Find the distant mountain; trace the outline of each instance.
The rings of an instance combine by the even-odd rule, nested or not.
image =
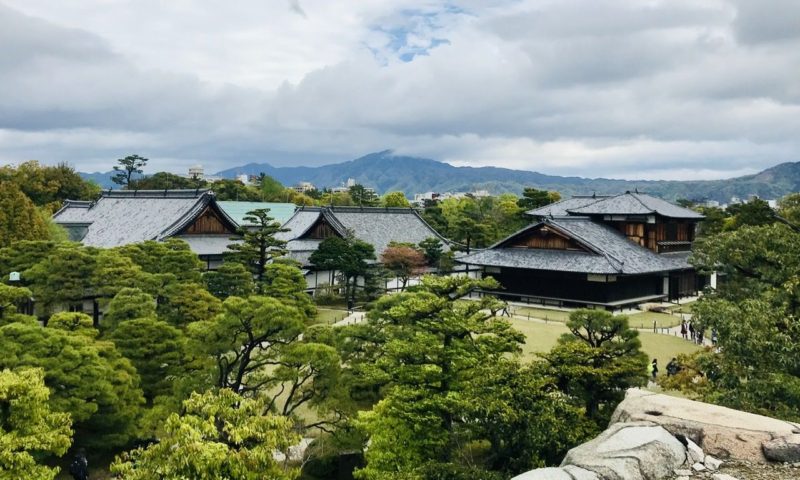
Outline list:
[[[390,150],[367,155],[351,161],[315,167],[274,167],[268,164],[249,164],[220,171],[217,176],[232,178],[240,174],[256,175],[262,172],[275,178],[287,186],[303,181],[309,181],[319,188],[337,186],[351,178],[382,193],[397,190],[405,192],[408,197],[425,192],[470,191],[484,189],[496,194],[506,192],[520,193],[525,186],[558,191],[564,196],[576,194],[613,194],[636,189],[673,201],[680,198],[726,202],[733,196],[744,198],[754,195],[768,199],[778,198],[788,193],[800,191],[800,162],[781,164],[753,175],[721,180],[703,181],[676,181],[628,180],[553,176],[535,172],[492,167],[457,167],[430,159],[394,155]]]
[[[780,164],[756,174],[729,179],[706,181],[676,181],[628,180],[553,176],[536,172],[492,167],[457,167],[431,159],[394,155],[390,150],[371,154],[346,162],[315,167],[275,167],[266,163],[259,164],[253,163],[223,170],[214,175],[225,178],[234,178],[240,174],[255,175],[266,173],[288,186],[303,181],[310,182],[319,188],[340,186],[350,177],[359,183],[374,188],[380,193],[398,190],[409,196],[430,191],[441,192],[465,192],[484,189],[494,194],[509,192],[520,194],[525,186],[558,191],[564,196],[579,194],[614,194],[636,189],[673,201],[679,198],[727,202],[734,196],[745,199],[754,194],[766,199],[775,199],[792,192],[800,191],[800,162]],[[83,178],[94,180],[104,188],[117,188],[110,180],[113,172],[81,174]]]

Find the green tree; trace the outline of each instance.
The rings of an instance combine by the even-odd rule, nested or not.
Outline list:
[[[262,173],[259,177],[259,185],[263,200],[269,202],[278,202],[285,201],[286,199],[285,187],[278,181],[274,178],[268,175]]]
[[[211,190],[215,193],[216,198],[221,201],[251,201],[255,202],[262,201],[262,193],[257,188],[245,185],[241,181],[232,179],[224,179],[213,182],[210,186]]]
[[[369,272],[370,268],[368,261],[376,259],[374,249],[372,245],[353,237],[343,238],[333,236],[323,240],[309,258],[310,262],[317,268],[321,270],[329,270],[341,273],[344,281],[345,297],[354,302],[358,276],[363,276]]]
[[[732,229],[737,229],[743,226],[756,226],[772,224],[776,221],[776,215],[774,211],[767,202],[758,198],[754,198],[746,203],[728,206],[728,211],[733,217]]]
[[[264,274],[264,282],[262,290],[263,295],[279,299],[297,308],[308,318],[313,318],[316,314],[316,308],[310,296],[306,291],[307,287],[304,275],[295,261],[287,259],[279,259],[267,265]]]
[[[400,191],[395,191],[387,193],[382,197],[381,201],[381,205],[385,207],[395,207],[406,208],[410,207],[410,204],[404,193]]]
[[[0,185],[0,248],[11,246],[17,242],[25,240],[47,240],[50,236],[47,224],[41,214],[31,200],[13,182],[3,181]]]
[[[424,254],[417,249],[413,247],[405,245],[394,245],[390,243],[381,255],[381,263],[401,281],[401,291],[405,289],[410,278],[420,275],[424,272],[426,263]]]
[[[161,282],[169,284],[173,281],[186,282],[199,282],[204,268],[203,264],[185,241],[175,238],[170,238],[163,242],[149,241],[126,245],[113,250],[128,258],[141,267],[144,272],[160,276],[169,276]]]
[[[269,215],[269,209],[257,209],[247,213],[244,219],[244,223],[250,225],[246,227],[240,227],[236,233],[242,237],[241,242],[233,243],[229,247],[228,259],[243,264],[253,272],[256,280],[256,287],[259,292],[263,286],[264,274],[267,264],[286,253],[286,241],[275,238],[278,233],[289,231],[284,228]]]
[[[641,345],[637,331],[629,327],[627,317],[602,310],[579,309],[571,313],[567,325],[571,333],[563,335],[553,349],[543,356],[547,363],[547,373],[554,377],[559,389],[576,400],[584,408],[588,417],[596,421],[598,426],[604,426],[618,402],[623,399],[625,391],[631,387],[645,385],[647,377],[647,358],[640,350]]]
[[[706,217],[698,226],[698,237],[709,237],[717,234],[724,230],[727,222],[729,218],[725,210],[717,207],[702,207],[698,211]]]
[[[163,321],[153,318],[138,318],[121,322],[113,331],[109,337],[123,356],[130,360],[141,378],[142,388],[145,398],[151,403],[157,395],[167,395],[171,393],[173,380],[183,374],[186,342],[183,332]]]
[[[419,243],[419,247],[425,256],[426,264],[435,268],[438,268],[443,255],[443,244],[437,237],[429,237]]]
[[[119,291],[109,303],[107,310],[104,316],[104,326],[112,330],[123,321],[141,318],[148,318],[156,316],[156,303],[152,296],[144,292],[138,288],[124,288]]]
[[[800,193],[792,193],[781,198],[778,203],[778,212],[780,216],[789,222],[795,225],[800,225]]]
[[[524,187],[522,196],[517,203],[520,208],[526,210],[535,209],[558,201],[562,198],[558,192],[542,190],[530,187]]]
[[[60,163],[54,166],[42,165],[36,161],[28,161],[16,166],[6,166],[0,167],[0,183],[7,181],[15,183],[31,200],[36,205],[44,208],[48,214],[53,212],[60,207],[64,200],[92,200],[100,194],[100,187],[94,183],[83,180],[74,168],[64,163]]]
[[[369,189],[360,184],[355,184],[348,189],[349,195],[354,205],[363,206],[377,206],[380,200],[379,199],[372,189]]]
[[[255,286],[252,273],[242,264],[230,262],[225,262],[215,271],[209,271],[203,276],[206,287],[210,293],[222,300],[226,299],[230,296],[247,297],[255,292]]]
[[[159,190],[182,189],[195,189],[207,187],[207,181],[192,178],[188,178],[168,172],[157,172],[157,173],[131,181],[129,188],[140,190]]]
[[[31,298],[31,292],[29,289],[22,287],[10,286],[0,283],[0,325],[7,323],[9,321],[14,321],[16,317],[17,307],[19,303]]]
[[[48,403],[50,392],[44,383],[42,369],[21,369],[17,371],[2,369],[0,373],[0,477],[10,479],[53,480],[60,470],[38,464],[38,459],[45,455],[64,455],[71,444],[71,422],[69,414],[52,412]]]
[[[99,333],[94,327],[92,317],[80,312],[58,312],[50,317],[47,323],[48,328],[67,331],[85,335],[91,338],[95,338]]]
[[[118,165],[114,165],[113,169],[116,173],[111,178],[113,182],[124,188],[127,187],[131,187],[131,185],[135,175],[141,175],[143,171],[143,167],[147,165],[148,159],[135,154],[117,160]]]
[[[158,317],[178,327],[184,327],[193,322],[210,319],[221,311],[221,301],[214,296],[199,284],[193,283],[174,283],[167,286],[163,293],[163,300],[157,307]]]
[[[228,388],[218,392],[194,393],[184,404],[184,413],[171,415],[166,422],[163,435],[153,445],[128,452],[118,457],[110,469],[122,480],[148,480],[156,478],[173,478],[251,480],[261,479],[288,480],[297,478],[298,472],[276,461],[274,457],[274,451],[285,451],[300,439],[292,430],[292,422],[285,417],[265,413],[264,399],[244,399]]]
[[[478,280],[461,277],[423,277],[422,284],[410,290],[379,299],[369,314],[367,323],[344,328],[342,333],[351,347],[346,348],[345,362],[351,371],[347,378],[360,390],[371,383],[382,387],[387,395],[370,412],[360,417],[360,423],[370,438],[370,446],[366,453],[367,466],[359,472],[359,478],[398,478],[390,472],[412,472],[415,468],[431,464],[465,463],[466,457],[458,458],[465,453],[459,447],[467,442],[464,412],[471,400],[465,394],[481,369],[501,362],[507,355],[518,351],[524,337],[512,328],[507,320],[494,315],[502,305],[495,298],[485,297],[479,301],[462,302],[457,300],[474,289],[496,287],[494,280]]]
[[[759,227],[747,226],[708,239],[697,246],[691,260],[701,271],[717,271],[724,274],[725,281],[702,298],[693,309],[694,319],[701,327],[717,329],[719,351],[710,362],[707,358],[697,359],[712,387],[701,392],[705,400],[748,411],[795,420],[800,419],[800,364],[798,354],[800,338],[800,234],[787,225],[778,223]]]
[[[23,273],[20,284],[25,285],[30,284],[24,272],[48,257],[56,247],[56,243],[51,241],[31,241],[25,240],[16,242],[14,244],[4,248],[0,248],[0,272],[3,277],[7,279],[9,274],[13,272]]]
[[[90,291],[93,285],[92,281],[95,271],[96,262],[95,251],[76,244],[64,244],[56,247],[45,260],[38,263],[24,273],[38,303],[42,304],[47,313],[55,306],[67,306],[81,303]]]
[[[466,416],[474,420],[466,424],[473,442],[481,438],[488,443],[485,464],[489,470],[503,472],[506,478],[539,467],[558,464],[569,449],[589,439],[597,433],[598,429],[593,422],[585,418],[583,409],[575,405],[559,391],[551,378],[541,372],[538,364],[524,366],[514,359],[505,359],[482,367],[481,371],[468,386],[465,394]]]
[[[51,389],[50,405],[55,411],[70,413],[74,422],[76,444],[102,450],[106,450],[123,445],[132,439],[143,400],[137,373],[129,361],[121,356],[112,343],[98,341],[82,332],[74,332],[56,328],[43,328],[35,324],[11,323],[0,328],[0,368],[12,368],[31,367],[44,369],[45,384]]]

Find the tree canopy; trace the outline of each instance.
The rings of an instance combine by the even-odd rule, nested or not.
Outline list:
[[[43,380],[43,373],[41,369],[22,369],[16,370],[0,369],[0,448],[0,477],[11,479],[53,480],[60,469],[38,464],[38,459],[44,454],[64,455],[71,443],[71,422],[69,413],[60,413],[52,411],[48,402],[50,393]]]

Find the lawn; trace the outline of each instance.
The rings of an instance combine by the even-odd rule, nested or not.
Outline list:
[[[546,324],[540,322],[517,319],[510,320],[514,327],[526,336],[526,343],[522,347],[524,357],[533,358],[537,353],[549,351],[561,335],[569,332],[564,324],[555,322]],[[682,353],[690,353],[699,350],[699,347],[678,337],[661,334],[657,334],[646,332],[640,332],[643,350],[647,355],[649,359],[656,358],[664,365],[672,358]]]
[[[533,307],[512,305],[510,308],[514,315],[518,315],[524,317],[541,319],[550,321],[565,322],[568,320],[570,312],[568,311]]]
[[[315,318],[315,323],[331,324],[341,320],[347,316],[347,311],[345,310],[323,308],[317,307],[317,314]]]
[[[663,313],[648,311],[644,311],[644,312],[626,315],[628,316],[630,326],[636,328],[652,329],[653,325],[653,321],[655,321],[658,328],[666,328],[676,326],[680,324],[681,320],[678,316]]]
[[[695,301],[688,303],[680,305],[677,305],[671,308],[674,313],[683,313],[692,314],[693,312],[693,308],[696,303]]]

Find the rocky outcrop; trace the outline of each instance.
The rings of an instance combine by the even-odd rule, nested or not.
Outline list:
[[[597,473],[601,478],[609,480],[651,480],[664,478],[686,462],[687,454],[685,446],[662,427],[650,422],[634,422],[630,423],[619,423],[612,425],[595,439],[570,450],[564,459],[561,466],[572,465]]]
[[[800,468],[800,428],[792,423],[708,404],[632,389],[614,413],[609,427],[596,438],[570,450],[558,468],[551,467],[529,471],[511,480],[643,480],[709,478],[724,480],[735,478],[725,473],[726,469],[739,473],[735,466],[745,463],[769,469],[768,460]]]
[[[763,444],[763,451],[766,458],[773,461],[782,462],[795,463],[800,462],[800,434],[794,434],[792,435],[783,437],[768,441]]]
[[[635,389],[630,389],[627,394],[625,400],[619,404],[612,417],[611,424],[622,422],[649,421],[660,425],[674,435],[690,439],[709,454],[722,459],[730,458],[751,461],[767,462],[762,445],[773,440],[793,435],[800,432],[798,425],[788,422],[718,406]]]

